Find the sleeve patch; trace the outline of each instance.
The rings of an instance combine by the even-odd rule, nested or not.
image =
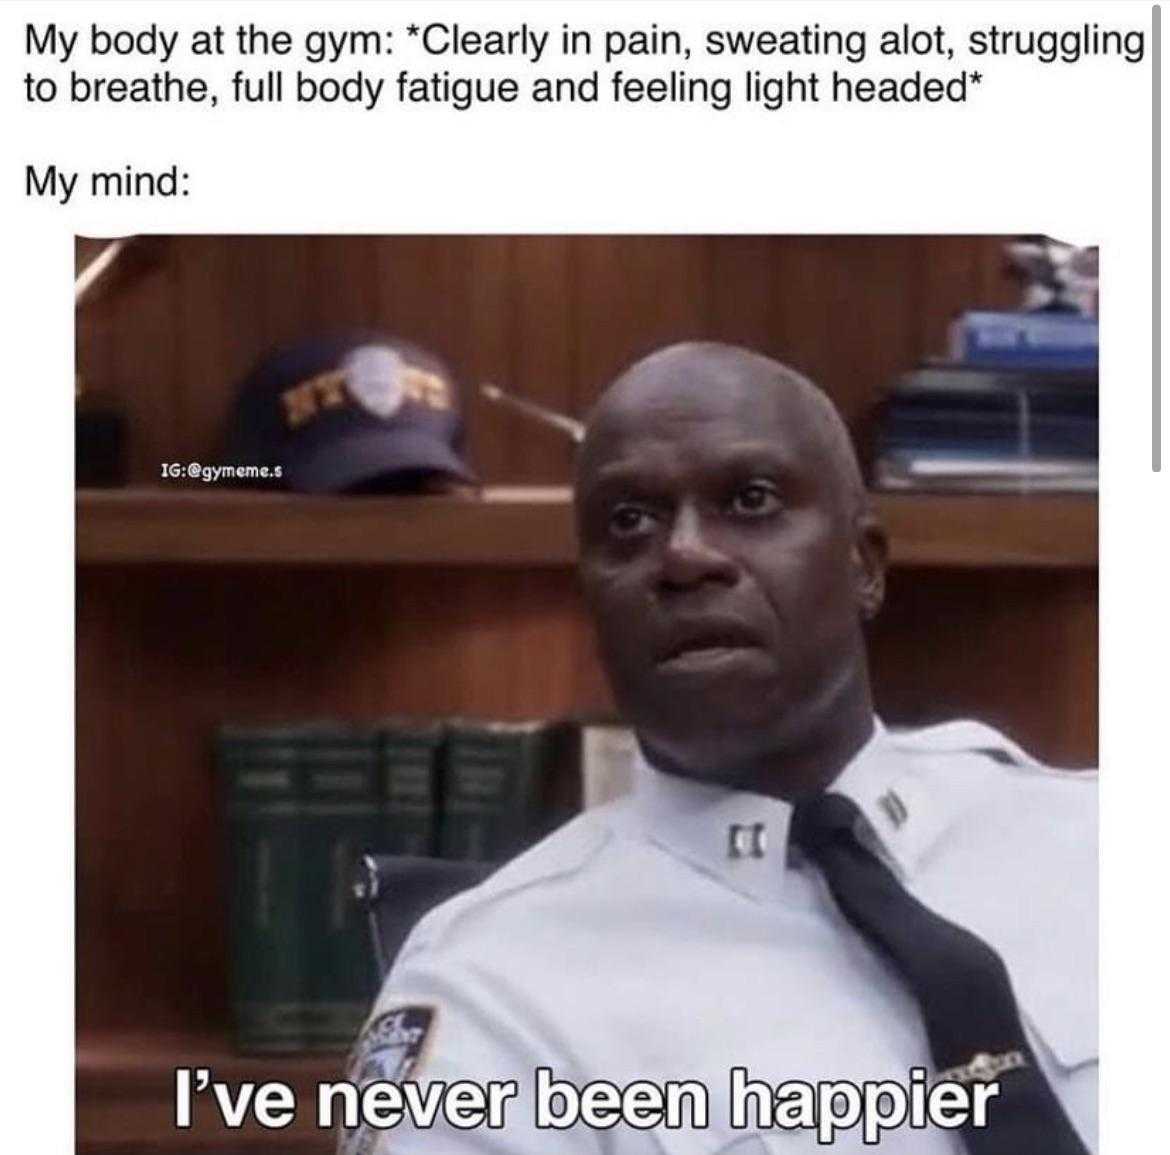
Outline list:
[[[368,1025],[353,1049],[349,1070],[351,1081],[360,1086],[375,1080],[398,1081],[409,1077],[418,1065],[435,1020],[435,1008],[427,1005],[412,1005],[398,1007],[377,1016]]]
[[[398,1006],[377,1016],[370,1021],[352,1050],[348,1064],[348,1080],[361,1089],[376,1081],[398,1082],[411,1077],[419,1067],[436,1018],[436,1008],[426,1005]],[[338,1155],[369,1155],[374,1149],[379,1133],[364,1125],[341,1131]]]

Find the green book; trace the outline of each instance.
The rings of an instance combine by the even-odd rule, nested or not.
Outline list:
[[[382,807],[379,773],[380,735],[377,728],[339,723],[319,723],[303,727],[300,737],[302,886],[301,925],[307,966],[305,1043],[311,1049],[343,1049],[351,1045],[366,1017],[377,988],[377,974],[365,916],[354,899],[351,890],[357,859],[377,845]]]
[[[437,850],[438,764],[444,736],[444,725],[438,721],[393,718],[386,720],[382,727],[381,762],[383,817],[380,840],[374,849],[381,853],[431,857]]]
[[[228,831],[231,998],[237,1046],[246,1051],[297,1051],[306,1045],[306,961],[301,921],[302,877],[301,783],[299,773],[299,730],[295,727],[224,727],[217,734],[217,760]]]
[[[563,784],[575,773],[576,758],[571,752],[572,728],[559,721],[499,722],[458,719],[449,722],[442,761],[442,806],[440,828],[440,856],[452,859],[501,862],[520,852],[562,820],[570,806]]]

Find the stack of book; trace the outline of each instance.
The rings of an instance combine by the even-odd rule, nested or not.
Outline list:
[[[873,483],[885,490],[993,492],[1095,492],[1098,475],[1097,319],[1070,313],[975,313],[960,316],[951,329],[950,361],[923,367],[902,376],[890,391],[881,420]]]
[[[580,725],[561,720],[523,722],[394,719],[371,725],[323,722],[262,726],[223,726],[217,734],[217,761],[226,815],[233,1009],[238,1047],[247,1051],[331,1050],[348,1046],[356,1036],[376,992],[377,976],[367,925],[351,890],[355,865],[364,853],[416,855],[501,863],[533,843],[587,803],[626,789],[634,748],[632,735],[621,726]]]

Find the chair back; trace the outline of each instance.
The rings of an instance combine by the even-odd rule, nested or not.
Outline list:
[[[380,980],[384,979],[411,930],[426,913],[451,897],[478,884],[497,867],[493,863],[408,856],[366,854],[359,862],[353,888],[355,898],[366,911]]]

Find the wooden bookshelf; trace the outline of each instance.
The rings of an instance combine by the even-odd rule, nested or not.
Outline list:
[[[79,564],[150,565],[369,565],[525,567],[569,567],[575,556],[571,503],[566,489],[491,489],[482,497],[345,498],[199,489],[143,489],[81,490],[76,497],[76,547]],[[897,566],[978,568],[985,567],[1091,568],[1097,565],[1097,504],[1094,498],[1075,495],[882,495],[875,500],[891,536],[891,562]]]

